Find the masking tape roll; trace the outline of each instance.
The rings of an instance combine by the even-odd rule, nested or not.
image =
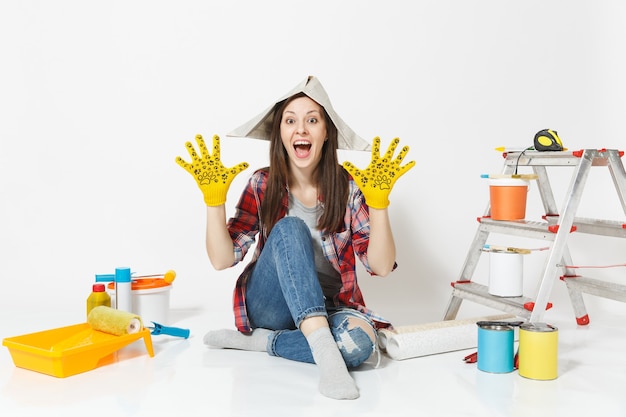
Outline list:
[[[143,326],[140,316],[127,312],[115,309],[105,306],[99,306],[92,309],[89,314],[87,320],[92,329],[118,336],[137,333],[142,330]]]

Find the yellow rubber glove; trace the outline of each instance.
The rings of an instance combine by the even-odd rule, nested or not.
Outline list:
[[[218,206],[225,203],[228,189],[234,177],[247,168],[249,164],[245,162],[240,163],[232,168],[228,168],[224,167],[220,159],[220,141],[219,136],[213,135],[213,155],[210,154],[201,135],[196,135],[196,141],[200,150],[201,158],[196,152],[191,142],[185,144],[192,159],[191,163],[185,162],[180,156],[176,157],[176,163],[183,168],[193,176],[203,194],[205,202],[207,206]]]
[[[357,168],[351,163],[347,161],[343,163],[343,167],[350,173],[363,193],[368,206],[377,209],[383,209],[389,206],[389,201],[388,197],[397,179],[405,173],[415,165],[415,161],[411,161],[403,166],[399,166],[410,148],[405,145],[394,160],[393,155],[399,142],[399,138],[394,138],[382,160],[380,157],[380,138],[376,136],[373,140],[372,153],[372,159],[369,165],[364,171]]]

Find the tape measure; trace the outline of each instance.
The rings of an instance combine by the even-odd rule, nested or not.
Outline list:
[[[544,129],[538,132],[537,132],[534,138],[534,149],[538,151],[562,151],[564,150],[562,142],[558,135],[556,131],[549,129]]]

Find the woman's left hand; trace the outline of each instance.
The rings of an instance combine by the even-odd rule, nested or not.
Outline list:
[[[383,158],[380,157],[380,138],[376,136],[373,140],[372,153],[372,159],[368,167],[364,170],[360,170],[351,163],[347,161],[343,163],[343,166],[352,176],[361,190],[368,206],[377,209],[383,209],[389,206],[389,201],[388,197],[397,179],[405,173],[415,165],[415,161],[409,162],[403,166],[400,165],[409,150],[409,146],[404,146],[395,158],[392,157],[399,142],[399,138],[394,138]]]

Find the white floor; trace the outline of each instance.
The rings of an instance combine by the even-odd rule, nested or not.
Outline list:
[[[570,316],[554,319],[551,323],[559,328],[559,377],[552,381],[527,380],[514,372],[507,374],[488,374],[461,360],[474,349],[400,361],[384,357],[379,367],[372,361],[353,373],[362,394],[356,401],[337,401],[324,398],[317,390],[317,368],[313,365],[301,364],[258,353],[205,348],[201,336],[217,322],[223,323],[223,312],[172,310],[176,326],[190,328],[193,335],[187,340],[160,335],[152,337],[156,355],[150,358],[142,341],[136,342],[119,351],[117,362],[88,372],[64,378],[57,378],[15,367],[6,346],[0,354],[0,415],[5,416],[39,415],[54,416],[146,416],[152,415],[275,416],[520,416],[626,416],[626,311],[617,307],[617,313],[596,312],[588,326],[578,327]],[[1,338],[5,338],[76,323],[65,313],[52,313],[45,316],[17,312],[0,316]]]

